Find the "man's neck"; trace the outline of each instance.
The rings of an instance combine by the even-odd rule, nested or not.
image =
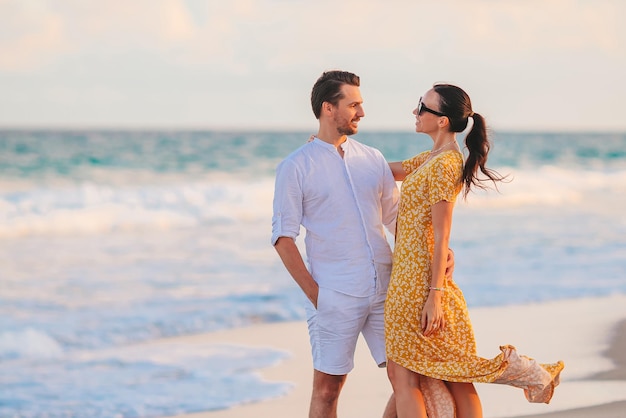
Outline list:
[[[332,129],[325,129],[321,126],[316,135],[316,137],[323,141],[333,145],[337,148],[343,143],[347,140],[347,136],[339,134],[336,130]]]

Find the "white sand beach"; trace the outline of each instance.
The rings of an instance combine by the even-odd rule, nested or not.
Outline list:
[[[615,295],[607,297],[588,298],[515,306],[470,308],[480,356],[493,357],[499,353],[498,345],[511,344],[517,347],[518,351],[542,362],[564,361],[566,366],[561,376],[561,382],[550,404],[528,404],[521,389],[498,385],[478,384],[477,388],[480,393],[486,418],[537,416],[544,414],[548,417],[626,417],[626,375],[622,369],[626,350],[622,333],[626,330],[622,323],[626,318],[626,295]],[[270,347],[288,352],[291,356],[279,364],[258,372],[268,381],[292,382],[293,388],[286,396],[223,410],[180,415],[176,418],[306,417],[311,387],[312,373],[307,330],[304,321],[262,325],[170,340],[179,349],[197,349],[198,345],[227,344],[255,347]],[[340,399],[339,416],[344,418],[380,417],[391,391],[385,370],[375,367],[362,338],[356,352],[355,368],[349,376]]]

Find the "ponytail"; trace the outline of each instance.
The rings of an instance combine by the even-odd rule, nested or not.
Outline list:
[[[471,129],[465,138],[465,144],[469,154],[465,162],[463,169],[462,181],[464,186],[463,195],[465,199],[473,186],[483,189],[487,188],[483,183],[491,180],[494,184],[505,179],[496,172],[486,167],[487,158],[490,147],[485,120],[480,114],[472,112],[470,114],[473,119],[473,124]],[[479,178],[477,175],[478,170],[488,178]]]
[[[485,120],[481,115],[473,112],[470,98],[465,91],[458,87],[450,84],[435,84],[432,89],[440,96],[439,111],[448,117],[450,124],[449,131],[457,133],[463,132],[466,128],[470,117],[474,118],[472,128],[465,138],[465,145],[469,152],[463,168],[462,181],[464,188],[463,195],[465,199],[473,187],[486,188],[484,182],[491,181],[495,184],[505,179],[496,172],[485,167],[490,146]],[[478,178],[477,173],[479,169],[486,178]]]

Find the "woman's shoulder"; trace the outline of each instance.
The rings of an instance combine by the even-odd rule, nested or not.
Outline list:
[[[441,175],[441,173],[449,173],[445,175],[456,177],[462,174],[464,162],[462,154],[456,150],[449,150],[442,153],[432,158],[432,159],[428,165],[428,171],[433,175]]]
[[[463,155],[460,151],[454,150],[448,150],[443,152],[432,159],[440,161],[443,164],[463,164]]]

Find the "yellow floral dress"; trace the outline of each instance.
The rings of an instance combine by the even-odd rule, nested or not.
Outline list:
[[[553,389],[558,383],[562,362],[549,365],[540,365],[532,359],[517,355],[513,346],[501,346],[502,352],[494,359],[478,358],[473,331],[463,293],[453,280],[447,280],[442,299],[446,327],[428,338],[423,335],[420,325],[422,310],[428,296],[431,279],[431,263],[434,251],[434,238],[431,214],[433,204],[443,200],[454,203],[462,187],[463,155],[457,151],[446,151],[429,159],[430,152],[426,151],[402,163],[405,172],[409,173],[403,183],[398,213],[392,273],[385,306],[385,330],[387,358],[408,369],[431,378],[432,388],[423,388],[427,405],[439,396],[444,404],[449,403],[442,394],[437,395],[437,390],[445,390],[445,385],[436,386],[435,379],[456,382],[478,382],[505,383],[524,388],[528,399],[533,402],[549,402]],[[525,379],[520,382],[510,379],[513,373],[522,373]],[[441,409],[435,416],[447,416]]]

